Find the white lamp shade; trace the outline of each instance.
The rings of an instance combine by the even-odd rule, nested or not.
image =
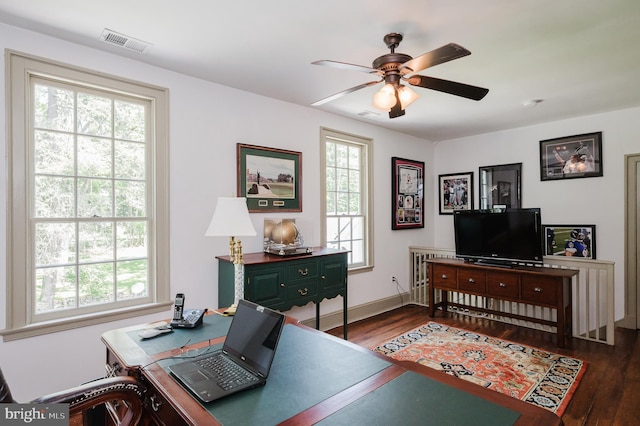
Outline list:
[[[403,110],[412,103],[420,97],[412,90],[408,86],[401,85],[398,89],[398,96],[401,103],[401,107]]]
[[[383,111],[388,112],[396,104],[397,100],[395,96],[395,87],[391,84],[385,84],[374,96],[372,106]]]
[[[245,197],[219,197],[215,211],[205,235],[205,236],[222,237],[254,236],[257,234],[250,218]]]

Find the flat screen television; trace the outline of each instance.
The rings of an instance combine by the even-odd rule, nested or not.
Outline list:
[[[454,212],[455,249],[457,257],[471,262],[493,264],[503,266],[511,266],[524,263],[531,264],[543,264],[543,237],[541,227],[541,213],[539,208],[528,208],[526,209],[509,209],[498,212],[490,210],[460,210]]]

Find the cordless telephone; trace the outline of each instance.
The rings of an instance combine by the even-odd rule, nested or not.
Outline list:
[[[184,309],[185,301],[185,297],[183,293],[178,293],[175,298],[173,318],[170,325],[175,328],[194,328],[202,324],[204,315],[207,311],[207,309]]]

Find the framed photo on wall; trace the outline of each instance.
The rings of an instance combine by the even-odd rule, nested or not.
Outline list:
[[[464,173],[439,175],[439,214],[452,214],[457,210],[469,210],[473,209],[473,172],[466,172]]]
[[[481,209],[490,209],[521,208],[521,185],[522,163],[511,163],[498,165],[479,167],[479,197]]]
[[[301,152],[292,151],[242,144],[237,144],[237,196],[246,197],[249,212],[302,212],[301,180],[302,174]]]
[[[540,141],[540,181],[603,176],[602,161],[602,132],[591,133],[546,140]]]
[[[424,162],[405,159],[392,156],[392,230],[405,229],[424,228]]]
[[[542,225],[545,240],[544,255],[549,256],[566,256],[590,259],[596,259],[596,225]]]

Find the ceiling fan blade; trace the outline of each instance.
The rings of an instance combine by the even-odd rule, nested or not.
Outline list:
[[[335,68],[349,70],[374,74],[382,75],[381,71],[377,69],[365,66],[352,64],[329,60],[319,60],[311,63],[311,64],[318,65],[327,66]]]
[[[417,75],[407,78],[406,80],[409,84],[450,94],[478,101],[484,98],[489,91],[489,89],[479,87],[465,84],[426,76]]]
[[[379,80],[377,81],[373,81],[356,86],[337,93],[330,96],[317,101],[311,104],[311,106],[318,106],[334,100],[339,98],[343,96],[356,91],[379,83],[384,80]]]
[[[399,69],[402,74],[406,74],[418,72],[430,67],[446,62],[466,56],[471,54],[471,52],[465,48],[455,43],[451,43],[417,57],[403,63],[399,68]]]

